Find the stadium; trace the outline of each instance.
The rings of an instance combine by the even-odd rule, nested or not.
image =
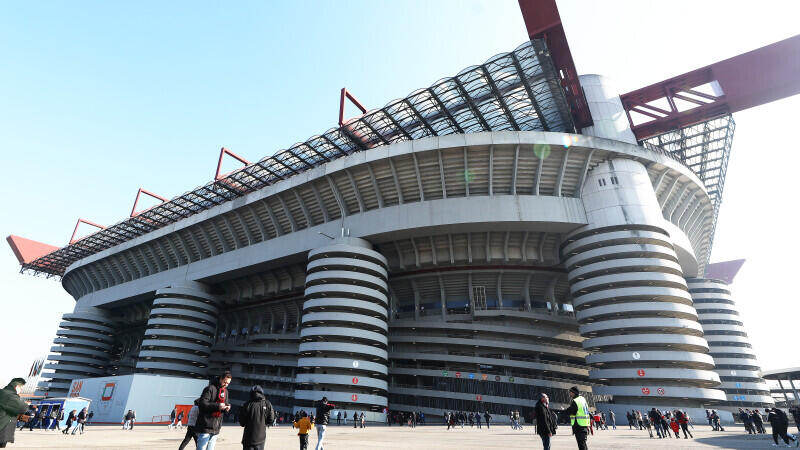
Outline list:
[[[77,380],[138,376],[202,380],[229,368],[234,374],[231,397],[236,406],[246,401],[250,385],[261,384],[277,411],[288,412],[309,407],[324,394],[343,411],[367,411],[368,420],[385,422],[387,411],[420,411],[435,417],[448,410],[506,413],[517,408],[527,418],[540,392],[547,392],[554,404],[565,406],[569,387],[579,386],[591,404],[620,411],[661,405],[691,409],[774,406],[726,281],[710,277],[710,256],[734,128],[731,112],[747,106],[717,107],[712,94],[693,91],[705,115],[655,128],[652,123],[637,124],[631,112],[643,112],[647,88],[621,96],[605,76],[565,74],[556,41],[531,33],[531,41],[353,119],[340,119],[340,126],[251,164],[223,148],[219,158],[235,157],[242,168],[145,210],[59,249],[12,235],[8,239],[25,272],[57,277],[77,303],[58,328],[39,393],[52,397],[74,395]],[[342,107],[347,99],[362,106],[343,88]]]

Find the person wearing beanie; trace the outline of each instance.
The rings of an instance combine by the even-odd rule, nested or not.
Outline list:
[[[20,399],[19,395],[26,383],[23,378],[13,378],[7,386],[0,391],[0,448],[5,448],[8,443],[13,443],[16,429],[16,421],[18,416],[27,410],[27,405]]]
[[[572,400],[569,407],[562,413],[568,415],[577,444],[579,450],[588,450],[587,442],[588,428],[590,425],[590,415],[587,401],[581,396],[578,388],[574,386],[569,389],[569,394]]]
[[[239,423],[244,428],[242,440],[243,450],[264,450],[266,439],[266,427],[272,425],[275,416],[275,412],[270,402],[266,399],[261,386],[256,385],[251,388],[249,401],[243,407],[239,415]]]

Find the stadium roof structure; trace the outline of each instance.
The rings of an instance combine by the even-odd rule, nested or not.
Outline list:
[[[405,98],[392,101],[385,106],[344,122],[341,126],[311,138],[176,197],[30,261],[21,261],[21,272],[61,277],[70,265],[79,260],[280,181],[346,155],[397,142],[442,135],[488,131],[546,131],[575,132],[575,127],[560,79],[544,40],[532,39],[510,52],[497,55],[480,65],[466,68],[453,77],[443,78],[427,88],[416,90]]]

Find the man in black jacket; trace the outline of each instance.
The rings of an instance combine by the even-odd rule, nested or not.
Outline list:
[[[569,416],[572,428],[577,444],[579,450],[588,450],[587,439],[590,425],[588,407],[585,399],[581,395],[576,385],[569,389],[569,394],[572,400],[569,407],[562,414]]]
[[[275,413],[271,404],[265,397],[261,386],[256,385],[251,389],[249,401],[244,405],[239,414],[239,424],[244,427],[242,440],[243,450],[264,450],[266,438],[266,427],[272,425],[274,419]]]
[[[323,444],[325,432],[330,419],[330,411],[337,407],[331,403],[329,403],[327,397],[323,397],[318,404],[316,408],[315,419],[315,426],[317,427],[318,435],[316,450],[323,450]],[[354,425],[357,423],[355,414],[354,416]]]
[[[203,391],[199,399],[199,405],[200,412],[195,426],[195,430],[197,438],[197,450],[214,450],[216,441],[221,427],[224,412],[230,411],[230,404],[228,396],[227,387],[230,383],[232,379],[230,371],[225,371],[216,379],[211,382]]]
[[[542,441],[544,450],[550,450],[550,442],[551,438],[556,432],[556,424],[553,418],[552,412],[549,408],[549,399],[547,395],[541,392],[540,398],[535,406],[535,417],[536,429]]]

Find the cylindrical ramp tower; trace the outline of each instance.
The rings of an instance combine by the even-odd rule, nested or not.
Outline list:
[[[613,395],[617,403],[698,405],[710,400],[724,400],[724,393],[713,388],[720,382],[711,357],[669,233],[661,225],[665,222],[644,165],[635,161],[615,159],[602,164],[592,171],[586,182],[582,195],[590,225],[567,236],[561,247],[562,258],[568,271],[571,293],[584,348],[593,352],[585,359],[593,368],[589,378],[608,385],[594,388],[596,393]]]
[[[205,377],[207,373],[208,361],[216,329],[218,309],[214,298],[208,291],[208,287],[200,282],[185,281],[157,291],[153,304],[136,366],[136,372],[187,377]]]
[[[299,350],[296,397],[298,408],[309,407],[324,396],[339,409],[364,412],[369,421],[384,420],[383,410],[387,407],[388,323],[388,304],[387,261],[381,254],[373,250],[371,244],[363,239],[344,237],[309,253]]]
[[[721,280],[689,278],[687,283],[714,362],[722,383],[720,387],[728,397],[725,406],[734,407],[760,408],[774,406],[774,401],[770,394],[770,388],[761,375],[757,360],[730,292],[728,284]]]
[[[51,351],[59,354],[49,355],[48,360],[53,362],[45,365],[45,369],[55,370],[50,381],[39,384],[39,389],[47,391],[49,398],[67,394],[73,379],[96,377],[105,375],[106,366],[108,362],[113,343],[114,326],[109,313],[99,308],[86,306],[79,301],[73,313],[64,315]]]

